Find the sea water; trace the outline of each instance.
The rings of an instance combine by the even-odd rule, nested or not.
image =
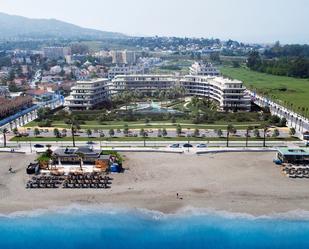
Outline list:
[[[174,214],[167,215],[157,212],[142,210],[130,210],[109,208],[71,207],[70,208],[28,213],[18,213],[0,216],[0,249],[11,248],[22,249],[58,249],[62,248],[73,249],[140,249],[168,249],[195,249],[199,248],[216,249],[269,248],[273,249],[296,248],[309,248],[309,219],[306,218],[307,214],[299,216],[301,211],[283,215],[256,217],[248,215],[233,214],[192,209]]]

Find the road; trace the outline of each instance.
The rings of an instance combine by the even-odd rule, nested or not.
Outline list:
[[[76,142],[76,146],[91,146],[95,148],[106,148],[121,147],[121,148],[128,147],[126,148],[135,147],[144,147],[144,141],[132,142],[112,142],[102,141],[100,142],[94,142],[94,144],[90,145],[85,142]],[[292,147],[299,146],[303,146],[306,144],[302,141],[291,142],[273,141],[267,141],[266,146],[269,147],[278,147],[287,146]],[[186,142],[166,141],[155,141],[157,142],[146,141],[145,147],[151,148],[160,147],[167,147],[171,144],[178,143],[181,145]],[[30,142],[8,142],[8,146],[12,147],[21,148],[28,148],[32,150],[36,150],[33,146],[38,143]],[[39,144],[44,145],[51,145],[54,147],[67,147],[72,146],[72,142],[38,142]],[[205,141],[204,143],[209,147],[226,147],[226,141],[211,141],[209,142]],[[230,147],[245,147],[245,141],[230,141]],[[263,147],[263,141],[249,141],[249,147]],[[195,148],[197,144],[204,142],[198,141],[200,142],[190,142]]]
[[[218,136],[217,132],[212,129],[199,129],[200,136],[207,138],[217,138]],[[101,130],[94,132],[93,129],[90,137],[98,138],[101,136],[106,137],[110,137],[109,130]],[[46,137],[55,137],[53,129],[39,129],[40,133],[39,136]],[[279,128],[279,133],[280,133],[278,137],[285,138],[290,137],[288,128]],[[158,129],[145,129],[145,131],[149,137],[158,137]],[[187,129],[183,128],[182,131],[182,135],[186,137],[192,137],[195,129]],[[167,137],[177,137],[176,129],[173,130],[169,129],[167,131]],[[129,134],[134,137],[138,137],[141,130],[131,129]],[[123,130],[119,130],[115,129],[114,131],[116,137],[125,137]],[[245,138],[246,134],[246,130],[237,130],[236,136]],[[88,134],[83,130],[76,132],[76,136],[83,137],[88,137]],[[68,135],[66,136],[71,136],[71,131],[68,129],[59,129],[59,132]],[[29,129],[27,132],[30,137],[35,137],[33,129]],[[267,137],[271,137],[273,133],[273,130],[269,130],[267,133]],[[226,131],[222,130],[222,136],[226,136]],[[263,134],[263,130],[259,130],[261,137]],[[254,136],[253,131],[251,131],[249,136]]]

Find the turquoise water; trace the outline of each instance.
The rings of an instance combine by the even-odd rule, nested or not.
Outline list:
[[[309,248],[309,220],[305,219],[259,217],[243,216],[228,214],[193,212],[171,215],[164,215],[159,213],[134,210],[91,210],[71,208],[70,210],[53,212],[44,212],[40,214],[29,214],[5,216],[0,216],[0,248],[5,249],[9,248],[50,249],[62,248],[91,249],[140,249],[157,249],[174,248],[183,249],[212,248],[221,249],[264,248],[279,249],[290,248]]]

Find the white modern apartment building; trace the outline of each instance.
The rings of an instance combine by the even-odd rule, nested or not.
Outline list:
[[[76,86],[73,87],[70,96],[66,98],[65,103],[66,106],[72,109],[90,109],[104,101],[109,99],[112,94],[117,94],[123,91],[139,91],[145,93],[151,93],[157,90],[169,90],[176,86],[182,86],[185,90],[187,96],[196,96],[202,98],[209,98],[216,101],[222,111],[234,111],[238,110],[243,111],[250,111],[251,107],[251,98],[246,89],[241,81],[228,79],[223,77],[189,75],[185,76],[163,75],[117,75],[113,80],[103,79],[78,81]]]
[[[44,50],[43,51],[44,57],[51,59],[55,59],[64,58],[67,56],[71,55],[71,48],[67,47],[46,47],[42,49]]]
[[[121,76],[117,76],[112,80],[112,84],[113,90],[116,92],[127,91],[132,91],[136,90],[140,91],[144,93],[154,92],[156,90],[167,90],[171,88],[176,84],[177,80],[176,76],[170,75],[123,75]]]
[[[195,62],[190,68],[190,73],[191,75],[208,76],[219,76],[220,74],[219,70],[216,69],[211,63],[207,63]]]
[[[245,87],[243,86],[243,82],[222,77],[198,76],[189,75],[184,77],[180,80],[182,86],[186,89],[187,95],[191,96],[204,97],[208,98],[213,99],[219,103],[220,109],[225,111],[232,110],[250,111],[251,107],[251,98],[247,92]]]
[[[109,94],[110,88],[110,81],[107,79],[92,79],[88,80],[77,81],[75,86],[71,88],[71,93],[69,97],[65,98],[65,106],[71,109],[87,109],[85,110],[91,109],[103,102],[109,99],[110,93]]]
[[[251,107],[251,99],[241,81],[228,79],[227,78],[211,76],[197,76],[189,75],[182,77],[177,77],[173,75],[127,75],[123,76],[116,76],[112,81],[113,92],[115,93],[123,91],[140,91],[144,93],[151,92],[158,90],[167,90],[177,85],[181,86],[185,89],[188,96],[206,97],[214,100],[218,102],[221,110],[233,110],[250,111]]]
[[[128,66],[122,65],[124,66],[120,66],[116,65],[118,66],[113,67],[108,70],[108,77],[109,79],[113,79],[115,77],[119,75],[124,75],[141,74],[145,74],[146,72],[145,68],[144,67],[139,65],[133,66]]]

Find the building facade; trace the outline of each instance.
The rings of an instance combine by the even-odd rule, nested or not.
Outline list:
[[[144,67],[136,65],[137,66],[128,66],[122,65],[124,66],[120,66],[116,65],[118,66],[113,67],[108,70],[108,78],[111,79],[112,79],[119,75],[127,75],[138,74],[142,74],[146,73],[146,70],[144,68]]]
[[[233,80],[222,77],[198,76],[189,75],[184,77],[180,81],[182,86],[185,88],[187,95],[192,96],[202,97],[206,97],[214,100],[218,102],[220,106],[220,109],[226,111],[231,110],[235,110],[250,111],[251,107],[251,99],[244,86],[243,87],[243,82],[237,80]]]
[[[62,59],[66,57],[67,56],[71,55],[71,48],[67,47],[46,47],[42,49],[44,50],[43,51],[44,57],[51,59],[57,59],[62,58]]]
[[[190,75],[207,76],[219,76],[220,74],[219,70],[216,69],[211,63],[207,63],[195,62],[190,68]]]
[[[115,64],[120,65],[124,64],[131,65],[135,64],[137,59],[136,57],[136,53],[133,51],[129,51],[125,50],[123,51],[111,51],[110,53],[112,57],[112,63]]]
[[[109,95],[110,87],[110,81],[107,79],[96,79],[92,80],[87,80],[77,81],[76,85],[71,88],[71,92],[70,96],[65,99],[65,106],[71,109],[91,109],[103,102],[109,99],[110,93]]]
[[[129,91],[133,91],[137,90],[142,92],[145,93],[153,92],[159,89],[160,90],[167,90],[175,86],[177,79],[172,75],[123,75],[121,76],[116,76],[112,81],[112,85],[114,92]]]
[[[246,89],[241,81],[228,79],[223,77],[207,76],[197,76],[189,75],[185,76],[163,75],[119,75],[111,80],[105,79],[101,79],[89,81],[79,81],[75,87],[72,87],[71,95],[66,100],[66,104],[69,108],[90,109],[107,99],[113,94],[117,94],[126,91],[138,91],[144,93],[152,93],[158,90],[169,90],[177,86],[183,88],[187,96],[196,96],[202,98],[209,98],[216,101],[222,111],[234,111],[238,110],[243,111],[251,111],[251,98]]]

